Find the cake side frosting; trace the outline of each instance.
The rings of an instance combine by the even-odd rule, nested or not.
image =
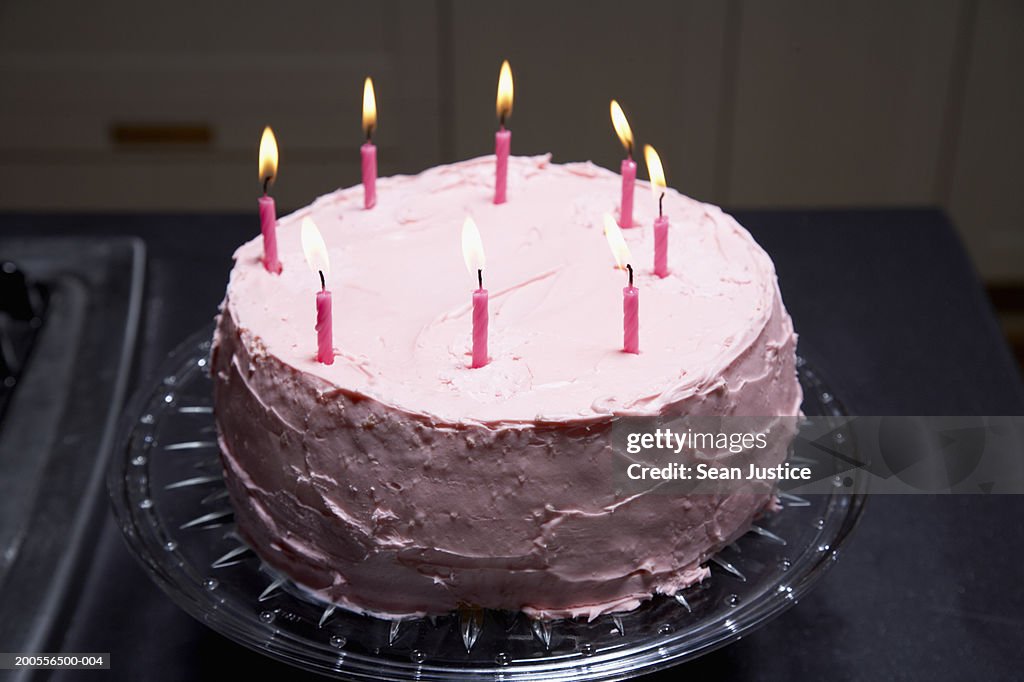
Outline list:
[[[517,609],[548,616],[589,615],[631,608],[655,593],[671,594],[703,576],[706,557],[741,533],[771,497],[769,489],[728,496],[679,496],[650,491],[627,496],[615,490],[612,473],[626,466],[607,438],[614,419],[632,415],[796,415],[801,398],[794,367],[795,336],[778,291],[772,262],[735,221],[720,210],[670,191],[664,206],[672,221],[668,279],[651,274],[653,201],[636,207],[641,228],[626,231],[641,293],[641,354],[621,353],[621,272],[615,271],[601,229],[601,215],[613,209],[620,177],[588,163],[553,165],[547,157],[511,158],[509,204],[489,203],[493,156],[379,181],[380,202],[371,212],[361,209],[359,187],[333,193],[279,222],[279,247],[284,270],[278,278],[262,270],[259,239],[239,247],[214,341],[215,405],[227,478],[240,528],[264,559],[340,604],[391,616],[447,611],[461,603]],[[466,214],[474,215],[489,254],[485,283],[492,293],[491,365],[469,369],[469,299],[474,283],[461,262],[459,230]],[[299,244],[298,222],[308,214],[317,222],[331,253],[337,359],[330,367],[315,362],[313,296],[319,283],[305,265]],[[792,434],[783,425],[760,457],[768,465],[783,461]]]

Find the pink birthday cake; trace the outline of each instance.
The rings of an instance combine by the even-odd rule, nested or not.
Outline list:
[[[637,182],[636,228],[622,230],[632,255],[640,301],[640,353],[623,353],[623,271],[615,269],[601,217],[617,211],[621,176],[589,163],[554,164],[548,156],[511,158],[507,204],[493,205],[494,156],[378,180],[376,207],[366,211],[360,186],[337,191],[278,221],[279,275],[265,271],[259,237],[238,248],[215,332],[212,367],[222,460],[239,531],[264,561],[322,597],[347,608],[388,617],[443,613],[464,605],[524,611],[538,617],[589,616],[632,609],[657,594],[672,595],[706,576],[708,558],[743,533],[772,502],[772,490],[689,496],[621,491],[614,480],[629,462],[612,444],[611,428],[621,418],[683,415],[785,417],[798,415],[802,396],[795,372],[795,333],[779,292],[773,263],[743,227],[719,209],[668,189],[663,212],[671,218],[668,277],[654,276],[652,223],[658,210],[644,183]],[[475,219],[488,257],[483,281],[490,293],[490,362],[482,368],[471,367],[473,277],[463,262],[459,233],[467,215]],[[317,363],[315,297],[321,281],[307,266],[299,233],[307,216],[320,228],[331,261],[325,282],[333,294],[334,363]],[[756,455],[768,466],[783,461],[792,433],[781,433]]]

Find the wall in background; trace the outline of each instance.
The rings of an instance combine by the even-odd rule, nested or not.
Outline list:
[[[259,189],[256,162],[259,136],[265,124],[273,125],[281,148],[281,175],[274,192],[284,206],[298,207],[339,186],[358,183],[361,88],[366,73],[375,74],[382,119],[380,143],[384,172],[413,172],[440,159],[437,17],[433,3],[365,2],[360,4],[332,2],[162,3],[115,0],[82,3],[53,0],[25,0],[0,4],[0,203],[6,208],[235,210],[251,208]]]
[[[335,187],[358,183],[359,109],[362,77],[373,73],[382,117],[378,136],[382,173],[411,172],[445,161],[491,152],[493,142],[495,82],[501,58],[511,59],[517,83],[513,127],[515,153],[553,153],[557,160],[588,159],[615,168],[622,153],[608,123],[608,98],[617,97],[627,109],[639,140],[659,146],[673,185],[696,197],[733,207],[939,205],[949,210],[984,275],[991,280],[1024,280],[1023,132],[1024,4],[1010,0],[917,0],[854,2],[741,0],[625,3],[606,1],[484,3],[465,0],[354,2],[143,3],[107,0],[85,4],[50,0],[7,0],[0,13],[0,209],[248,210],[257,192],[256,148],[262,124],[272,123],[280,141],[283,165],[276,193],[283,207],[297,207]]]

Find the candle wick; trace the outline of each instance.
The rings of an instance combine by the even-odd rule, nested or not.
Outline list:
[[[633,269],[631,265],[627,263],[626,268],[628,272],[628,285],[631,289],[633,287],[634,277]]]
[[[664,190],[660,195],[659,198],[659,217],[663,217],[663,201],[665,194]]]
[[[326,290],[325,278],[324,274],[322,270],[318,271],[322,287],[322,291]]]
[[[627,146],[627,155],[629,160],[632,161],[633,159],[633,143],[628,141]]]
[[[482,269],[478,269],[478,283],[479,289],[483,290],[482,277]]]
[[[272,175],[268,174],[265,178],[263,182],[263,193],[265,197],[268,192],[268,188]]]
[[[367,126],[366,133],[366,143],[372,143],[372,136],[374,127],[372,124]]]

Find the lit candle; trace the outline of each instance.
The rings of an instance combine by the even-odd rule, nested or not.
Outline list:
[[[623,229],[633,227],[633,200],[637,166],[633,158],[633,134],[623,111],[617,101],[612,100],[610,106],[611,118],[615,131],[627,153],[627,157],[621,163],[622,186],[619,224]]]
[[[327,249],[321,234],[311,218],[307,217],[303,219],[301,230],[301,241],[307,263],[312,271],[318,274],[321,288],[316,295],[316,315],[317,348],[316,361],[330,366],[334,362],[332,303],[331,293],[326,287],[325,273],[329,273],[329,259]]]
[[[506,59],[502,64],[499,76],[497,92],[496,107],[500,127],[495,136],[495,145],[496,167],[494,204],[501,204],[506,202],[507,185],[507,172],[510,149],[511,132],[505,128],[506,119],[511,115],[513,100],[513,80],[509,63]]]
[[[282,269],[278,258],[276,236],[276,208],[274,199],[268,194],[269,186],[276,178],[278,162],[278,149],[276,139],[271,128],[268,126],[263,129],[259,150],[259,177],[263,187],[263,194],[258,201],[264,255],[263,260],[264,266],[267,271],[278,275]]]
[[[483,288],[482,274],[485,263],[485,255],[479,231],[471,217],[467,217],[462,228],[462,249],[467,268],[477,281],[478,287],[474,292],[472,298],[473,309],[472,326],[472,368],[480,368],[489,363],[488,350],[488,291]]]
[[[372,136],[377,123],[377,113],[374,89],[372,79],[368,76],[364,82],[362,124],[366,142],[361,146],[362,177],[364,192],[364,208],[369,209],[375,206],[376,202],[377,154],[376,146],[372,142]]]
[[[644,145],[645,160],[648,170],[651,186],[658,209],[658,214],[654,222],[654,271],[657,276],[664,278],[670,273],[667,261],[669,219],[664,214],[662,205],[666,186],[665,173],[659,155],[651,145]]]
[[[618,226],[610,215],[605,214],[604,219],[606,237],[616,262],[616,268],[628,270],[628,284],[623,289],[623,327],[624,331],[623,350],[628,353],[639,354],[639,289],[633,285],[633,269],[630,263],[630,252]]]

